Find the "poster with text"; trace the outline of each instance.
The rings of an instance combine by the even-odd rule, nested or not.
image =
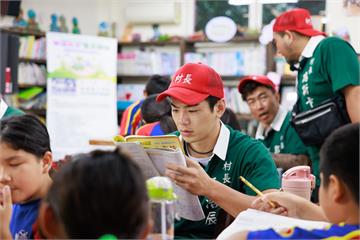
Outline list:
[[[111,139],[117,132],[116,79],[116,67],[117,43],[116,39],[92,36],[78,35],[59,33],[47,33],[46,37],[47,49],[47,69],[48,73],[47,84],[47,106],[46,121],[50,136],[52,149],[56,160],[63,158],[66,155],[87,152],[95,147],[89,145],[89,139]]]

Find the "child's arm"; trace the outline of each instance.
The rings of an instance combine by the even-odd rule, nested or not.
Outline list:
[[[293,194],[285,192],[271,192],[257,199],[252,203],[252,207],[256,209],[273,213],[279,214],[279,209],[282,208],[285,210],[285,215],[302,219],[322,221],[328,221],[325,216],[321,207],[303,198]],[[277,203],[281,208],[273,209],[268,203],[270,200]]]
[[[9,228],[12,211],[12,203],[11,194],[9,186],[4,186],[0,191],[0,239],[12,239],[12,236]]]

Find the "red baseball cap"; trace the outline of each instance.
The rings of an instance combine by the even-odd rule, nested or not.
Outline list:
[[[326,36],[326,34],[325,33],[314,29],[311,22],[311,17],[309,11],[305,9],[300,8],[296,8],[291,10],[290,10],[283,13],[279,16],[276,19],[273,28],[273,32],[282,32],[287,30],[292,31],[294,31],[306,36],[313,36],[322,35]]]
[[[275,92],[276,90],[276,89],[275,85],[272,80],[270,80],[267,76],[261,75],[248,75],[250,76],[246,76],[242,78],[241,78],[239,83],[238,88],[239,93],[242,93],[243,88],[247,82],[253,81],[261,84],[266,86],[270,86]]]
[[[215,70],[208,66],[204,64],[200,63],[187,63],[177,70],[173,77],[172,81],[168,89],[158,95],[156,101],[162,101],[165,97],[169,96],[175,98],[184,103],[188,105],[195,105],[206,99],[208,96],[212,96],[220,98],[220,99],[224,97],[224,93],[223,82],[219,74]]]

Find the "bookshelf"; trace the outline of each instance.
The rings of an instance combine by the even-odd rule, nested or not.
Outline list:
[[[225,88],[232,89],[231,99],[237,99],[241,98],[236,89],[239,79],[245,75],[250,74],[260,74],[275,69],[275,64],[273,58],[275,53],[272,45],[265,46],[261,46],[258,41],[258,36],[252,36],[236,37],[232,41],[224,43],[217,43],[206,40],[198,41],[179,39],[173,41],[157,42],[150,41],[142,42],[118,42],[118,67],[117,80],[118,84],[144,84],[149,77],[155,73],[170,76],[183,64],[189,62],[198,62],[199,59],[213,67],[221,74],[225,84]],[[29,48],[20,48],[19,67],[19,72],[24,71],[24,74],[19,74],[18,80],[18,86],[19,92],[33,88],[42,88],[40,103],[34,104],[24,104],[21,100],[19,107],[27,112],[31,112],[44,117],[46,113],[46,57],[45,50],[40,50],[45,44],[46,32],[31,32],[21,29],[12,29],[6,28],[1,30],[21,36],[23,44]],[[249,121],[253,119],[244,106],[240,107],[238,106],[245,103],[237,102],[239,103],[231,103],[230,107],[237,105],[236,109],[238,121]],[[295,85],[295,77],[288,75],[284,75],[282,82],[282,86],[291,86]],[[27,72],[34,68],[37,69],[32,71],[41,74],[34,77],[35,81],[28,78],[28,76],[34,75]],[[120,109],[118,112],[120,117],[122,112]]]
[[[31,31],[27,29],[23,28],[11,27],[3,27],[5,28],[1,28],[1,30],[10,33],[12,33],[17,35],[24,36],[32,35],[36,37],[45,37],[46,35],[46,33],[41,31]]]
[[[30,31],[26,29],[16,28],[3,28],[0,30],[8,33],[19,36],[20,45],[19,49],[18,68],[18,85],[17,83],[18,92],[15,102],[18,108],[26,112],[37,115],[44,118],[46,114],[46,63],[45,40],[46,33],[38,31]]]
[[[19,62],[32,63],[38,64],[42,64],[46,65],[46,59],[40,59],[30,58],[24,57],[20,57],[19,60]]]

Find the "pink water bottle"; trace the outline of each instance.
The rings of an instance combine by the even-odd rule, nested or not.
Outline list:
[[[288,169],[282,176],[282,190],[288,192],[290,192],[297,195],[302,197],[308,200],[310,200],[311,194],[315,186],[315,176],[311,174],[311,171],[309,166],[298,166]]]

